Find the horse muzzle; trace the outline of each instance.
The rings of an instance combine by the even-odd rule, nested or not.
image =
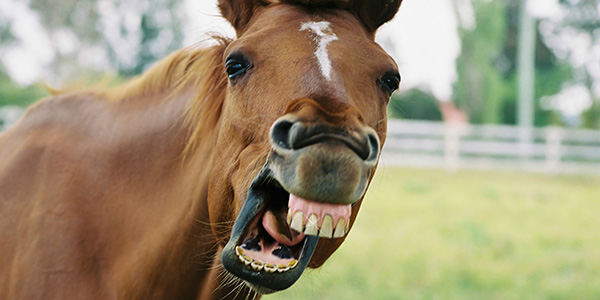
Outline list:
[[[286,191],[301,198],[328,204],[353,204],[361,199],[366,189],[371,172],[376,165],[379,155],[379,140],[373,129],[366,127],[360,130],[350,130],[324,123],[306,122],[292,115],[288,115],[277,120],[272,127],[270,136],[271,140],[272,151],[269,159],[275,178]]]
[[[267,162],[251,186],[245,203],[235,223],[230,240],[223,251],[223,263],[227,270],[246,281],[263,292],[282,290],[292,285],[300,276],[309,263],[320,238],[333,239],[345,237],[350,228],[352,205],[362,200],[380,153],[380,142],[374,130],[362,124],[356,114],[344,113],[331,114],[312,102],[308,102],[275,121],[270,130],[271,149]]]

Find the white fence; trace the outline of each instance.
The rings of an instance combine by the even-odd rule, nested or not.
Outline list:
[[[559,173],[588,173],[600,175],[600,130],[574,130],[555,127],[521,130],[515,126],[469,125],[421,121],[389,120],[388,125],[388,134],[381,160],[382,165],[425,167],[443,167],[451,171],[463,168],[476,169],[507,169]]]

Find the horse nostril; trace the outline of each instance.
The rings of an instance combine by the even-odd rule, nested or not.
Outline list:
[[[291,121],[284,119],[275,122],[272,127],[270,134],[271,143],[276,149],[283,150],[298,150],[305,147],[321,143],[341,142],[356,153],[362,160],[369,161],[376,160],[379,156],[380,141],[377,135],[371,132],[355,134],[346,131],[339,128],[334,128],[324,124],[308,126],[300,121]]]
[[[372,160],[377,158],[379,154],[379,139],[376,134],[370,133],[368,135],[369,148],[370,150],[370,154],[367,159],[368,160]]]
[[[286,120],[281,120],[276,122],[273,126],[271,133],[271,138],[273,143],[279,147],[286,149],[291,149],[290,140],[290,130],[294,123],[290,121]]]

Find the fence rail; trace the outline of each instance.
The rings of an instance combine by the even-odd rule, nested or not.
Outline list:
[[[385,165],[427,167],[442,167],[452,171],[463,168],[488,169],[510,169],[540,172],[565,173],[588,173],[600,175],[600,131],[592,130],[575,130],[556,127],[540,128],[525,130],[512,126],[454,124],[437,122],[396,120],[389,120],[388,125],[388,135],[380,163]]]

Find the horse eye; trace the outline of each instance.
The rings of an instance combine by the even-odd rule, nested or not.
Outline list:
[[[399,83],[400,85],[401,79],[400,74],[396,72],[389,72],[384,75],[380,80],[382,87],[387,93],[391,94],[396,90],[399,88]]]
[[[238,54],[233,54],[227,58],[225,65],[226,69],[229,79],[234,79],[244,75],[251,66],[250,62],[242,56]]]

